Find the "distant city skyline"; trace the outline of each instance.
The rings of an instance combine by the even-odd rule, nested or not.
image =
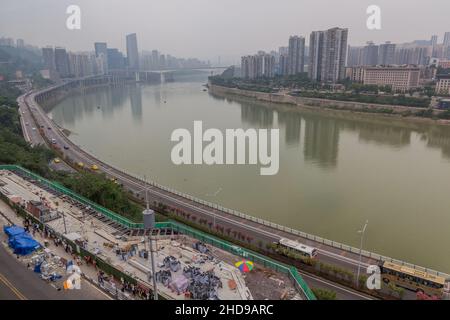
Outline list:
[[[217,2],[206,0],[190,0],[154,1],[132,0],[125,2],[102,0],[91,1],[79,0],[75,3],[82,8],[82,29],[78,31],[71,31],[65,28],[66,8],[74,2],[67,0],[54,1],[46,0],[39,1],[23,0],[19,2],[11,0],[3,0],[0,15],[0,29],[3,35],[26,40],[30,43],[42,47],[52,45],[64,47],[69,51],[92,51],[93,42],[107,42],[108,46],[126,52],[125,34],[137,33],[140,50],[148,50],[157,49],[163,52],[169,52],[175,56],[194,57],[216,64],[219,60],[226,64],[231,60],[237,63],[242,55],[251,54],[260,50],[272,50],[285,44],[285,39],[292,35],[304,36],[308,42],[309,33],[316,30],[325,30],[336,26],[349,29],[348,43],[353,46],[362,45],[368,41],[400,43],[421,39],[429,40],[433,34],[438,36],[438,43],[442,43],[448,24],[447,14],[450,10],[450,2],[439,0],[430,1],[425,8],[422,2],[417,0],[400,0],[396,1],[380,0],[375,2],[366,0],[348,0],[342,5],[333,0],[301,1],[283,0],[276,2],[249,0],[244,2],[236,0]],[[366,8],[372,4],[380,5],[382,16],[382,30],[373,31],[366,29]]]

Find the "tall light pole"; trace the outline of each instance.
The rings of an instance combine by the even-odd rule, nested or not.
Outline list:
[[[152,236],[150,233],[149,238],[149,242],[151,259],[152,269],[152,277],[153,285],[154,291],[153,289],[154,300],[158,300],[158,296],[156,278],[156,272],[154,258],[154,252],[153,247]]]
[[[366,220],[365,224],[362,229],[357,232],[361,235],[360,243],[360,247],[359,258],[358,268],[356,280],[356,287],[359,287],[359,281],[360,271],[362,256],[362,252],[363,240],[366,229],[368,224],[368,220]]]
[[[222,187],[218,187],[220,188],[215,192],[212,194],[206,194],[206,196],[210,196],[215,197],[222,191]],[[216,215],[217,214],[213,213],[213,231],[216,227]]]
[[[148,193],[148,187],[146,177],[144,176],[145,183],[146,199],[146,208],[143,213],[144,229],[144,247],[145,245],[145,234],[147,230],[152,230],[155,226],[155,215],[154,211],[149,208]],[[151,233],[149,236],[150,261],[151,259],[152,270],[153,290],[154,300],[158,300],[157,286],[156,279],[156,271],[154,259],[154,255],[152,239]]]

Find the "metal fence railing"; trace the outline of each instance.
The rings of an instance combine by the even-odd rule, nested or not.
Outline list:
[[[117,168],[110,164],[105,163],[110,167],[141,182],[141,183],[150,185],[183,198],[210,208],[220,211],[266,226],[306,239],[335,248],[354,253],[359,255],[361,249],[335,241],[324,238],[304,232],[253,216],[209,202],[181,192],[171,188],[164,186],[152,181],[146,181],[132,173]],[[445,273],[421,266],[368,251],[362,249],[361,256],[379,261],[388,261],[402,265],[431,274],[448,278],[450,278],[450,274]]]
[[[222,249],[239,256],[242,256],[273,270],[287,274],[294,283],[296,289],[307,299],[312,301],[316,298],[306,283],[294,267],[278,262],[269,258],[220,239],[198,230],[173,221],[157,222],[155,228],[169,228],[183,234],[185,234],[201,241]],[[94,209],[120,224],[129,228],[143,228],[142,224],[134,223],[108,210],[77,194],[55,182],[52,182],[37,175],[22,167],[15,165],[0,165],[0,170],[18,171],[22,174],[27,176],[49,187],[50,188],[92,207]],[[77,249],[82,256],[92,254],[86,250],[78,247]],[[101,264],[103,261],[97,257],[97,261]]]
[[[46,186],[50,188],[74,199],[85,205],[90,207],[99,212],[113,221],[118,223],[121,225],[131,229],[139,229],[143,228],[143,223],[135,223],[99,205],[86,198],[75,193],[69,189],[56,182],[53,182],[41,177],[38,175],[22,167],[15,165],[0,165],[0,169],[13,171],[17,171],[24,175],[29,177]]]
[[[84,248],[68,238],[47,224],[42,222],[17,204],[12,204],[12,208],[16,211],[16,213],[24,218],[26,217],[30,219],[35,223],[39,224],[40,228],[44,231],[44,228],[55,237],[65,241],[71,248],[71,252],[76,254],[83,258],[87,256],[96,261],[96,266],[107,274],[113,276],[116,280],[123,279],[127,281],[127,282],[135,285],[146,286],[139,280],[134,278],[130,275],[118,269],[94,253],[88,248]],[[105,282],[101,284],[97,282],[95,285],[97,285],[117,299],[122,300],[129,300],[134,298],[130,295],[124,294],[118,287],[114,287],[109,283]],[[167,300],[171,299],[167,294],[158,292],[159,299]],[[0,200],[8,201],[7,197],[0,192]],[[6,170],[3,165],[0,165],[0,170]],[[86,280],[93,282],[95,280],[86,277]]]
[[[164,223],[164,227],[170,227],[180,233],[185,234],[213,246],[250,260],[263,266],[288,275],[288,276],[294,284],[296,289],[308,300],[315,300],[316,298],[311,290],[296,269],[296,268],[279,262],[252,251],[233,244],[229,242],[210,235],[190,227],[176,222],[171,221]]]
[[[87,155],[110,168],[124,175],[131,177],[144,185],[149,185],[172,194],[204,206],[214,209],[266,226],[303,238],[336,248],[354,253],[359,254],[360,249],[334,241],[300,231],[266,220],[262,219],[213,203],[197,198],[193,196],[159,184],[152,181],[146,181],[140,177],[133,173],[128,172],[102,160],[99,160],[98,157],[76,146],[78,148]],[[389,261],[431,274],[448,278],[450,278],[449,274],[420,266],[396,259],[368,251],[362,250],[362,256],[376,260]],[[47,92],[58,88],[58,86],[46,90],[35,93],[38,95],[43,92]],[[73,144],[64,134],[64,138]]]
[[[278,230],[326,245],[356,254],[360,253],[360,249],[334,241],[287,227],[242,213],[238,211],[226,208],[216,204],[211,203],[177,191],[173,189],[148,181],[147,182],[132,174],[111,166],[111,167],[140,181],[144,184],[146,183],[198,203],[260,224],[274,228]],[[107,209],[102,207],[62,186],[57,183],[49,181],[17,165],[0,165],[0,169],[9,170],[13,171],[17,170],[45,183],[50,187],[60,188],[57,190],[76,199],[85,204],[104,214],[112,220],[126,227],[136,229],[143,229],[143,223],[135,223]],[[362,249],[361,254],[364,257],[373,259],[379,261],[388,261],[409,267],[420,271],[450,279],[450,274],[438,271],[379,254]]]

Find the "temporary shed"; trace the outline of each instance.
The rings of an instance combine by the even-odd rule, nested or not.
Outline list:
[[[41,247],[41,245],[29,234],[25,232],[20,234],[19,234],[10,238],[8,242],[9,246],[14,250],[14,254],[23,255],[27,255],[33,252]]]
[[[4,228],[3,228],[6,235],[10,238],[21,234],[25,232],[24,228],[14,225],[12,226],[4,226]]]

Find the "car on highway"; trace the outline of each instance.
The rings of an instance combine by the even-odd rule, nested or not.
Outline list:
[[[48,127],[48,130],[51,130],[51,127]]]
[[[65,145],[64,148],[66,150],[70,149],[69,148],[69,147]]]
[[[51,139],[52,144],[56,144],[57,143],[56,139],[52,138],[54,139]]]
[[[27,122],[24,124],[27,126],[30,124]]]
[[[54,160],[55,161],[53,162],[57,164],[61,162],[62,161],[58,158],[55,158]]]

